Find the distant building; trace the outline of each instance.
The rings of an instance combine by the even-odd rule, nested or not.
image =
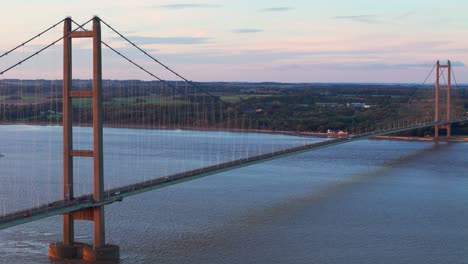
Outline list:
[[[40,115],[62,115],[62,114],[61,112],[57,112],[52,110],[47,110],[49,111],[43,112],[41,110]]]
[[[339,132],[338,130],[338,136],[345,136],[349,134],[347,133],[349,132],[345,131],[340,130]]]
[[[334,130],[328,129],[327,131],[327,135],[334,136],[344,136],[348,135],[348,132],[347,131],[339,130]]]
[[[363,103],[347,103],[346,106],[349,107],[362,108],[367,109],[376,107],[378,105],[370,105]]]

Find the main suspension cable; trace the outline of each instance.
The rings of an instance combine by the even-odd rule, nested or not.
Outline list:
[[[12,49],[9,50],[1,55],[0,54],[0,58],[1,58],[7,55],[21,47],[25,46],[25,45],[39,37],[54,28],[65,20],[66,19],[62,19],[62,20],[56,23],[50,27],[38,34],[26,41],[17,46]]]
[[[453,67],[450,67],[450,70],[454,80],[455,84],[456,87],[459,88],[455,74],[454,69],[453,71]]]
[[[178,91],[182,94],[184,94],[182,91],[167,81],[159,77],[148,70],[144,68],[137,63],[132,60],[120,52],[115,49],[105,42],[101,40],[101,43],[111,50],[112,51],[126,60],[132,64],[136,67],[145,72],[151,76],[155,78],[161,82]],[[80,25],[76,22],[73,19],[72,21],[73,23],[84,30],[87,31],[84,27]]]
[[[208,95],[225,105],[225,106],[233,108],[239,111],[240,113],[249,115],[258,121],[260,121],[257,117],[252,115],[251,113],[243,111],[243,110],[223,100],[219,97],[214,95],[206,90],[202,88],[194,82],[189,80],[173,70],[169,67],[148,53],[137,45],[122,34],[107,23],[101,19],[101,22],[105,25],[115,33],[125,40],[134,47],[158,64],[175,75],[176,76],[180,78],[195,88],[198,89]],[[239,100],[243,103],[245,103],[245,100],[240,97],[239,96]]]
[[[215,97],[214,95],[202,88],[197,85],[193,82],[187,79],[176,72],[169,67],[158,60],[156,58],[145,51],[133,42],[116,30],[111,26],[107,23],[102,20],[100,21],[104,24],[110,29],[121,37],[148,57],[178,77],[190,84],[194,87],[205,93],[210,96]],[[225,103],[224,101],[220,100],[221,102]]]
[[[243,114],[247,114],[252,117],[252,114],[244,111],[238,107],[231,104],[223,100],[218,96],[212,94],[199,86],[193,82],[185,78],[168,67],[146,52],[121,34],[101,19],[101,22],[104,24],[117,34],[123,38],[127,41],[132,45],[156,62],[189,84],[193,87],[201,91],[207,95],[215,99],[227,107],[233,108]],[[167,81],[157,76],[148,70],[144,68],[134,61],[115,49],[105,42],[101,40],[101,43],[114,52],[135,66],[161,82],[172,88],[176,90],[183,95],[188,95],[183,91],[176,87]],[[73,23],[84,30],[87,30],[79,25],[76,21],[72,20]],[[256,116],[253,118],[261,122]],[[241,97],[240,99],[242,102],[243,100]]]
[[[80,28],[76,28],[63,36],[60,38],[54,41],[48,45],[44,47],[38,51],[29,56],[24,59],[13,65],[1,72],[0,71],[0,75],[2,75],[12,69],[18,66],[32,58],[37,55],[41,53],[45,50],[54,45],[65,38],[72,34],[74,32],[78,30]],[[83,27],[95,18],[92,18],[82,25],[80,26]]]

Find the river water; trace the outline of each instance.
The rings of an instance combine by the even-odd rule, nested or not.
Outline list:
[[[188,182],[128,198],[123,201],[106,207],[107,242],[120,246],[122,263],[468,263],[468,184],[468,143],[409,142],[385,140],[363,140],[267,162]],[[235,133],[180,131],[160,131],[156,141],[142,140],[142,134],[155,133],[144,130],[106,129],[108,160],[106,164],[111,180],[106,179],[112,186],[139,180],[151,174],[162,175],[182,167],[188,169],[244,155],[320,140],[279,135],[257,134],[239,136]],[[6,156],[0,159],[0,191],[8,208],[18,208],[60,197],[60,170],[61,136],[59,127],[2,126],[0,130],[0,152]],[[0,231],[0,263],[50,263],[47,254],[49,242],[61,240],[61,217],[47,219]],[[201,143],[193,148],[204,153],[197,156],[186,151],[194,144],[183,140],[174,140],[159,152],[155,152],[153,144],[165,142],[164,133],[175,139],[177,133]],[[86,222],[77,222],[77,241],[92,242],[92,225]],[[118,160],[122,156],[133,154],[139,160],[135,169],[130,160]],[[136,170],[139,176],[120,178],[117,171],[130,172]],[[85,175],[89,164],[80,162],[77,175]],[[86,177],[78,192],[88,193],[89,183]],[[234,152],[220,142],[230,141],[240,149]],[[90,132],[84,128],[77,131],[77,138]],[[173,156],[165,155],[171,151],[185,153]],[[163,166],[163,171],[155,172],[154,166]],[[26,157],[27,163],[17,162],[22,157]],[[43,162],[47,164],[46,169],[38,169]],[[208,153],[217,148],[216,157]],[[30,182],[36,187],[23,188]],[[136,144],[139,150],[128,147]],[[24,173],[29,176],[10,176]]]

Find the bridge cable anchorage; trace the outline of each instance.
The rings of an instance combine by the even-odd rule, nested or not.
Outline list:
[[[24,46],[30,42],[34,40],[44,34],[51,30],[63,22],[66,19],[62,19],[62,20],[56,23],[50,27],[38,34],[26,41],[20,44],[12,49],[11,49],[4,53],[0,55],[0,59],[1,58],[11,53],[19,48]]]
[[[29,56],[24,59],[13,65],[1,72],[0,71],[0,75],[2,75],[12,69],[18,66],[32,58],[37,55],[41,53],[45,50],[54,45],[65,38],[72,34],[74,32],[78,30],[80,28],[76,28],[60,38],[54,41],[48,45],[44,47],[38,51]],[[82,28],[83,27],[93,20],[93,18],[82,24]]]
[[[225,101],[202,88],[198,85],[179,74],[166,65],[161,62],[145,51],[133,42],[124,36],[104,21],[101,18],[101,22],[118,35],[141,52],[154,61],[190,85],[195,88],[201,91],[212,98],[226,106],[235,109],[239,112],[247,115],[254,118],[257,122],[264,123],[256,116],[251,113],[244,111],[238,107],[233,105],[230,103]],[[180,93],[184,95],[189,95],[187,94],[168,82],[158,77],[138,64],[127,57],[103,41],[101,41],[106,47],[110,49],[123,58],[135,66],[163,83],[176,90]],[[85,30],[87,30],[79,25],[76,21],[72,20],[73,23],[78,26]],[[239,96],[239,100],[245,104],[245,100],[240,97]]]

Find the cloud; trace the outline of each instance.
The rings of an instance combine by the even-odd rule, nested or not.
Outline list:
[[[357,65],[357,68],[368,69],[382,70],[389,69],[401,69],[422,68],[429,68],[434,66],[434,63],[422,62],[420,63],[402,63],[398,64],[378,63],[373,63]]]
[[[451,66],[454,67],[464,67],[466,66],[463,62],[459,61],[451,61]]]
[[[112,46],[110,47],[114,48],[117,51],[126,56],[131,56],[141,54],[141,52],[132,46],[131,47],[127,47],[121,48],[123,47],[116,48]],[[117,55],[112,50],[107,47],[103,47],[103,55],[105,52],[105,55]],[[161,51],[159,49],[145,48],[144,47],[144,51],[150,54],[160,53],[159,52]],[[84,50],[79,50],[82,51]]]
[[[407,12],[399,15],[396,17],[396,19],[401,20],[409,18],[417,14],[415,13],[417,12],[412,11],[411,12]]]
[[[438,49],[439,51],[443,52],[460,53],[468,53],[468,48],[444,48],[442,49]]]
[[[235,33],[243,34],[248,33],[257,33],[262,32],[264,31],[260,29],[246,28],[241,28],[243,29],[237,29],[232,31]]]
[[[348,20],[356,22],[365,23],[370,23],[374,24],[375,23],[379,23],[378,18],[376,15],[355,15],[351,16],[338,16],[334,17],[334,19],[341,20]]]
[[[371,71],[394,70],[423,69],[430,69],[434,66],[434,62],[405,63],[396,64],[381,62],[374,63],[356,62],[350,62],[345,64],[341,63],[332,63],[310,64],[287,64],[279,66],[272,67],[271,69],[276,70],[310,70],[316,68],[321,68],[337,70],[360,70]],[[455,61],[451,63],[453,67],[465,67],[464,63],[460,61]]]
[[[236,64],[246,64],[254,62],[257,63],[271,63],[283,60],[289,60],[295,58],[300,59],[309,54],[308,52],[295,52],[283,51],[261,50],[256,50],[252,51],[248,50],[233,52],[228,52],[221,50],[206,50],[208,51],[203,51],[171,53],[166,53],[162,52],[158,53],[158,56],[163,57],[165,61],[170,61],[175,63],[180,62],[191,62],[196,63],[201,61],[205,64],[221,64],[225,65]]]
[[[294,70],[292,71],[302,70],[304,69],[304,65],[296,64],[285,64],[287,65],[275,66],[271,67],[272,70],[279,71],[289,71]]]
[[[159,5],[159,7],[167,9],[176,10],[188,9],[201,8],[217,8],[221,7],[221,5],[207,4],[199,4],[191,3],[188,3],[184,4],[171,4]]]
[[[135,36],[129,36],[128,38],[132,41],[139,45],[156,44],[169,44],[182,45],[203,44],[209,42],[210,38],[200,37],[192,37],[188,36],[176,37],[157,37]]]
[[[293,10],[295,8],[289,7],[270,7],[272,8],[267,8],[261,9],[258,11],[265,12],[285,12]]]
[[[393,64],[387,64],[383,63],[377,64],[369,64],[370,69],[371,68],[380,69],[402,69],[423,68],[429,68],[433,67],[435,63],[433,62],[422,62],[420,63],[413,63]],[[452,61],[451,63],[453,67],[465,67],[464,63],[460,61]]]
[[[355,69],[360,70],[374,70],[372,71],[379,70],[399,70],[419,68],[430,68],[434,66],[434,63],[428,63],[424,62],[418,63],[405,63],[395,64],[382,62],[374,63],[366,63],[361,62],[361,63],[338,64],[328,64],[322,65],[325,67],[338,69],[343,70],[351,70]]]

